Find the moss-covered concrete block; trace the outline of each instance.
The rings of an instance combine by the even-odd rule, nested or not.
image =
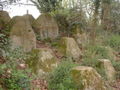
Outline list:
[[[77,61],[80,61],[82,54],[82,53],[78,45],[74,39],[74,38],[67,37],[63,37],[60,42],[60,47],[59,47],[62,53],[63,53],[68,57],[70,57]]]
[[[112,82],[116,80],[116,72],[110,60],[106,59],[99,59],[101,67],[104,69],[107,79],[109,82]]]
[[[35,21],[33,25],[35,32],[41,36],[39,37],[43,40],[44,39],[51,38],[49,39],[54,39],[58,37],[59,35],[59,29],[58,25],[56,21],[50,14],[46,13],[42,14],[41,14]]]
[[[79,89],[77,90],[107,90],[104,84],[104,82],[101,77],[96,71],[96,70],[91,67],[83,66],[78,66],[76,67],[71,70],[72,77],[74,81],[74,82],[77,86]]]
[[[31,51],[31,50],[36,48],[36,37],[31,25],[31,22],[28,16],[24,15],[26,16],[17,16],[13,18],[10,22],[11,22],[10,35],[11,47],[12,49],[19,48],[20,47],[21,49],[22,47],[25,52],[27,52]]]
[[[57,59],[54,55],[51,49],[41,48],[40,49],[36,49],[31,51],[29,54],[31,57],[26,60],[26,62],[35,74],[40,75],[45,74],[52,71],[53,69],[57,67],[58,61],[57,63]]]

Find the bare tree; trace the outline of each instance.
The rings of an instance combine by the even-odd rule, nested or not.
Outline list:
[[[4,10],[2,9],[8,5],[13,4],[11,3],[16,3],[21,0],[0,0],[0,10]]]
[[[110,15],[111,11],[111,6],[112,0],[102,0],[101,5],[102,3],[101,7],[102,6],[101,10],[102,8],[102,25],[104,30],[110,30],[111,28],[111,20],[109,19],[111,19]]]

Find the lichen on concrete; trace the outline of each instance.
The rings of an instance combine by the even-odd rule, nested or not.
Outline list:
[[[39,48],[41,49],[36,49],[31,51],[29,54],[31,57],[26,60],[26,62],[28,65],[32,70],[32,72],[33,72],[38,75],[43,73],[47,73],[52,71],[56,66],[57,68],[57,60],[55,56],[53,55],[51,50],[43,48]]]
[[[73,68],[71,71],[72,76],[74,81],[77,86],[77,88],[78,86],[80,90],[107,90],[104,84],[104,82],[101,77],[96,71],[96,70],[91,67],[82,66],[78,66],[78,67]]]

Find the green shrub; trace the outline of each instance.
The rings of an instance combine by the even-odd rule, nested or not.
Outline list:
[[[0,33],[0,49],[4,49],[4,51],[9,44],[9,40],[6,36],[5,34]]]
[[[4,53],[6,54],[5,56],[7,57],[3,57],[7,60],[6,61],[4,64],[0,64],[0,78],[1,76],[0,81],[0,85],[1,83],[3,87],[8,90],[21,90],[25,89],[26,90],[30,90],[30,77],[27,75],[30,73],[28,69],[27,68],[25,69],[20,69],[18,68],[20,63],[24,63],[24,59],[27,57],[24,55],[26,53],[23,53],[21,49],[15,49],[17,50],[12,50],[8,52]]]
[[[27,74],[26,75],[23,71],[17,70],[19,71],[15,71],[11,73],[10,77],[4,78],[3,82],[4,80],[4,87],[10,90],[22,90],[23,89],[30,90],[30,80]]]
[[[8,26],[6,26],[5,29],[1,29],[0,32],[0,49],[7,50],[9,45],[9,35],[10,31]]]
[[[51,45],[52,47],[56,47],[60,45],[59,44],[58,42],[52,42]]]
[[[9,49],[6,53],[5,57],[9,60],[13,60],[11,61],[16,60],[25,60],[27,58],[27,54],[24,52],[22,48],[17,48],[13,50]]]
[[[112,64],[116,71],[116,78],[119,79],[120,79],[120,61],[116,61],[112,60],[112,62],[111,60]]]
[[[32,72],[37,73],[36,71],[37,69],[37,65],[39,57],[38,54],[39,54],[39,50],[37,49],[35,49],[30,52],[28,54],[29,57],[27,58],[25,62],[26,62],[26,65],[27,63],[29,67],[32,68],[32,70],[31,68]]]
[[[28,73],[28,69],[25,70],[17,69],[18,64],[15,64],[17,62],[14,62],[14,66],[14,67],[10,65],[13,65],[9,63],[11,62],[7,62],[5,63],[0,65],[0,78],[1,76],[0,81],[0,85],[1,83],[3,87],[8,90],[20,90],[25,89],[26,90],[30,90],[30,77],[28,75],[29,71]]]
[[[56,39],[51,42],[51,46],[54,47],[59,48],[60,46],[60,38],[58,38]]]
[[[107,40],[106,43],[108,45],[118,51],[120,51],[120,35],[114,34],[112,35],[110,35]]]
[[[105,58],[109,59],[110,58],[108,54],[108,52],[105,47],[97,45],[91,46],[90,44],[88,47],[87,45],[86,51],[84,53],[83,60],[81,64],[83,66],[89,66],[95,68],[98,73],[105,79],[106,79],[106,75],[103,67],[102,67],[100,62],[99,59],[107,59]]]
[[[76,64],[75,64],[70,61],[63,61],[50,75],[48,82],[48,86],[49,90],[77,90],[74,84],[70,74],[70,71],[72,67],[76,66]]]
[[[98,58],[109,58],[108,52],[106,48],[104,46],[96,45],[92,46],[94,45],[89,45],[89,47],[88,45],[85,53],[84,56],[89,58],[89,57],[93,58],[97,57]]]

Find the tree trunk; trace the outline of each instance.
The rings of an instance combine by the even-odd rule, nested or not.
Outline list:
[[[110,2],[105,2],[105,0],[102,0],[102,18],[101,23],[104,30],[110,30],[111,28],[111,22],[110,18],[111,6]]]
[[[98,13],[96,11],[93,16],[92,26],[91,35],[91,44],[95,45],[93,44],[95,44],[96,34],[97,23],[97,19]]]

